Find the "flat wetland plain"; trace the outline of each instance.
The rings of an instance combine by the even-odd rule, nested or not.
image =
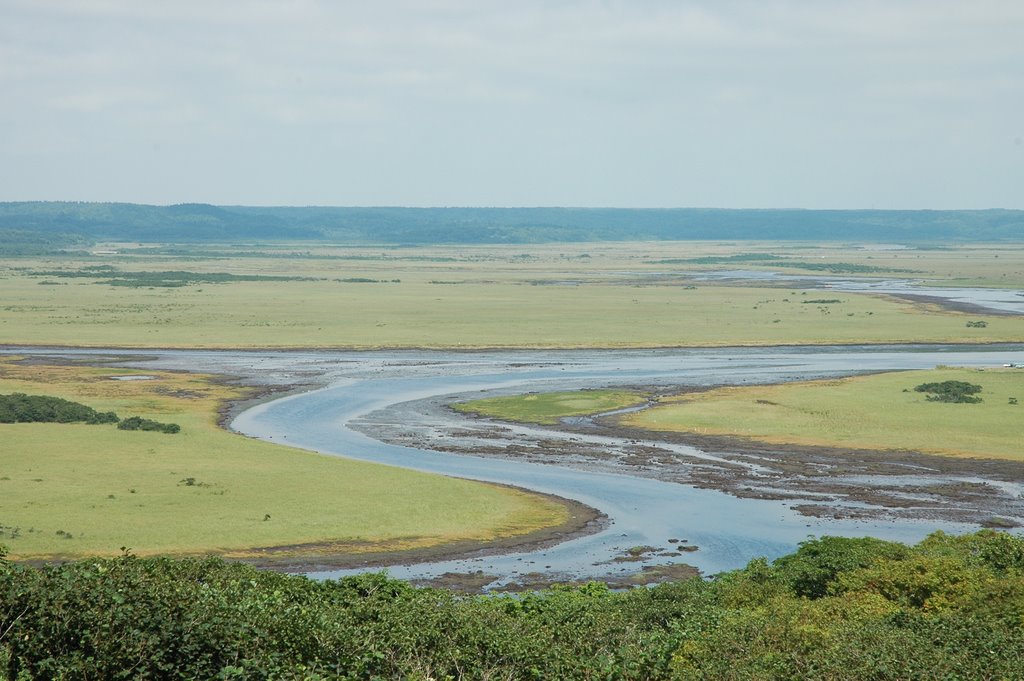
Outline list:
[[[1024,317],[990,314],[881,295],[841,292],[801,277],[923,280],[930,286],[1024,288],[1024,244],[892,248],[851,243],[624,243],[422,247],[269,244],[142,247],[130,244],[106,244],[90,254],[8,259],[0,263],[0,341],[3,345],[150,348],[643,348],[700,346],[892,343],[1024,342]],[[24,366],[5,360],[0,367],[0,392],[24,391],[76,399],[96,408],[180,423],[180,435],[119,431],[111,426],[36,424],[0,425],[0,539],[17,559],[46,559],[115,552],[123,544],[138,553],[210,553],[259,560],[422,548],[519,536],[565,523],[569,512],[562,503],[512,490],[320,456],[233,435],[217,426],[217,409],[243,392],[205,376],[158,373],[155,380],[113,381],[111,375],[132,372],[77,366]],[[946,450],[978,456],[1013,456],[1018,411],[989,401],[982,405],[928,405],[991,417],[974,422],[988,433],[981,449],[947,440]],[[749,414],[761,414],[766,428],[786,409],[756,401],[786,404],[779,385],[741,404],[698,399],[710,415],[701,427],[736,434]],[[810,442],[839,436],[849,404],[837,407],[833,421],[793,426]],[[880,425],[867,445],[884,449],[908,447],[902,421]],[[794,277],[762,282],[704,279],[705,273],[736,269],[771,271]],[[837,397],[844,382],[815,387]],[[788,442],[796,434],[764,432],[761,436]],[[901,405],[890,414],[909,414],[917,406]],[[660,427],[694,427],[683,419]],[[993,384],[993,395],[1011,389]]]
[[[1018,403],[1024,395],[1024,369],[980,370],[942,368],[928,371],[899,372],[842,379],[750,387],[728,387],[667,398],[651,409],[619,418],[621,424],[642,429],[744,437],[767,443],[886,450],[911,450],[943,455],[1024,460],[1024,407]],[[925,393],[913,390],[920,384],[959,381],[981,386],[980,403],[945,403],[927,400]]]
[[[225,385],[208,376],[165,372],[146,372],[150,380],[112,380],[142,372],[108,368],[23,364],[9,357],[0,358],[0,393],[48,394],[82,402],[101,411],[114,410],[121,417],[136,415],[182,425],[180,434],[119,430],[113,425],[38,423],[0,424],[0,541],[15,559],[40,560],[116,554],[123,545],[137,554],[216,554],[278,566],[344,564],[344,558],[384,551],[421,550],[466,543],[513,539],[568,522],[566,506],[553,500],[512,489],[310,453],[229,433],[218,425],[218,410],[223,401],[243,397],[244,389]]]
[[[808,282],[715,282],[699,279],[704,272],[742,268],[831,278],[926,279],[935,285],[1024,287],[1024,248],[1017,246],[975,246],[944,250],[879,250],[865,247],[801,244],[631,243],[396,248],[196,247],[160,250],[110,247],[119,253],[86,257],[10,259],[0,266],[0,340],[7,344],[111,347],[310,348],[664,347],[743,345],[1018,341],[1024,338],[1024,318],[948,311],[929,304],[867,294],[808,289]],[[157,274],[170,271],[195,273],[195,284],[168,286],[134,275],[111,285],[122,272]],[[288,279],[240,280],[253,275]],[[986,324],[967,328],[966,321],[982,321]]]
[[[1024,369],[974,369],[938,368],[933,370],[890,372],[866,376],[765,385],[723,387],[655,398],[649,408],[605,418],[618,426],[639,431],[658,431],[705,436],[736,437],[775,445],[913,451],[940,455],[1024,461],[1024,412],[1018,396],[1024,396]],[[569,415],[592,415],[648,402],[641,393],[615,390],[587,390],[485,398],[451,405],[458,411],[509,421],[552,425]],[[963,404],[928,401],[927,394],[913,389],[920,384],[959,381],[981,386],[980,403]]]

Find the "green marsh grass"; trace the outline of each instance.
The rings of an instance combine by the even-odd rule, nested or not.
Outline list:
[[[759,253],[777,256],[766,269],[786,271],[785,263],[834,263],[919,271],[922,278],[941,285],[1024,285],[1024,251],[1017,246],[964,248],[951,251],[873,251],[833,246],[780,244],[640,244],[364,249],[317,247],[301,258],[267,247],[265,256],[227,257],[222,250],[203,259],[201,249],[186,258],[128,254],[88,260],[12,259],[0,264],[0,343],[140,347],[301,347],[362,348],[427,347],[454,348],[660,347],[791,344],[1024,341],[1024,318],[947,313],[930,306],[876,296],[747,285],[715,285],[690,278],[715,267],[651,262]],[[31,271],[81,271],[100,262],[130,272],[190,271],[237,276],[292,276],[308,280],[244,281],[235,279],[177,287],[116,287],[101,283],[110,276],[60,278],[32,276]],[[829,305],[802,304],[801,298],[841,299]],[[966,327],[966,321],[985,320],[983,328]],[[379,283],[350,283],[367,278]]]
[[[585,390],[580,391],[541,393],[504,397],[486,398],[452,405],[456,410],[505,420],[543,424],[555,424],[563,417],[596,414],[644,404],[647,400],[636,392],[616,390]]]
[[[937,369],[924,371],[895,372],[836,380],[826,380],[763,386],[723,388],[664,399],[657,407],[621,417],[622,424],[646,429],[737,436],[770,443],[849,447],[871,449],[905,449],[945,455],[1024,460],[1024,408],[1010,399],[1024,397],[1024,369]],[[913,387],[920,384],[952,380],[982,385],[981,404],[932,403]]]
[[[24,366],[7,359],[0,362],[0,391],[56,395],[125,415],[132,414],[181,424],[180,434],[119,430],[113,425],[45,424],[0,424],[0,540],[16,559],[47,559],[118,553],[123,545],[138,554],[215,554],[238,557],[256,556],[260,547],[291,547],[296,555],[424,548],[457,541],[505,538],[562,523],[569,517],[564,507],[551,500],[511,489],[310,453],[229,433],[217,425],[217,408],[223,400],[239,396],[240,389],[219,384],[205,376],[151,372],[157,380],[115,381],[109,377],[133,372],[72,366]]]

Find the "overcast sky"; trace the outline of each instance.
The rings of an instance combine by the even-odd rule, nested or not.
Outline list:
[[[552,206],[892,208],[1024,208],[1024,4],[1021,0],[711,1],[263,0],[0,0],[0,200],[68,200],[275,205]]]

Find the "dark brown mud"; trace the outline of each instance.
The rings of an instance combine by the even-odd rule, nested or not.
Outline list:
[[[353,424],[357,429],[386,442],[459,454],[494,457],[639,476],[722,491],[740,498],[792,500],[794,509],[808,516],[824,518],[894,519],[963,522],[981,526],[1012,527],[1024,525],[1024,462],[943,456],[914,451],[769,444],[745,438],[643,430],[625,426],[612,417],[573,420],[553,427],[504,423],[460,413],[448,408],[443,399],[435,398],[399,405],[371,415]],[[650,388],[650,393],[666,394],[665,386]]]

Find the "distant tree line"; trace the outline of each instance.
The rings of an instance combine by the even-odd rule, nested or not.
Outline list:
[[[57,397],[41,395],[29,395],[22,393],[13,393],[6,395],[0,395],[0,423],[29,423],[33,422],[52,423],[118,424],[118,428],[124,430],[140,430],[157,431],[172,434],[180,431],[180,425],[172,423],[163,423],[135,416],[121,420],[115,412],[99,412],[89,406]]]
[[[0,257],[50,255],[86,247],[91,239],[79,234],[75,234],[37,230],[0,228]]]
[[[494,208],[472,207],[436,208],[398,207],[255,207],[190,204],[159,206],[120,203],[0,202],[0,228],[35,234],[74,235],[77,239],[152,242],[224,242],[259,239],[278,240],[325,240],[358,243],[417,244],[440,243],[508,243],[640,240],[854,240],[892,242],[915,241],[993,241],[1018,239],[1024,228],[1024,210],[838,210],[744,209]]]

